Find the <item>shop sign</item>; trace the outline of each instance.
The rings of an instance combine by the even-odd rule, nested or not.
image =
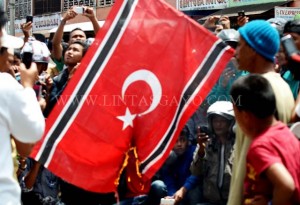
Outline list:
[[[232,7],[247,5],[256,4],[271,3],[277,2],[281,2],[284,0],[229,0],[229,6]]]
[[[177,9],[181,11],[198,10],[204,10],[219,9],[223,9],[228,7],[228,4],[229,0],[177,0]]]
[[[57,27],[60,23],[61,15],[57,13],[48,16],[34,17],[33,22],[33,31],[48,30],[53,29],[51,28]]]
[[[61,15],[58,13],[54,14],[45,16],[34,16],[33,19],[33,32],[44,30],[49,30],[53,28],[58,26],[60,23]],[[20,20],[15,20],[15,33],[22,33],[21,26],[22,23],[25,23],[26,19],[25,18]]]
[[[282,18],[288,21],[293,20],[295,15],[300,14],[300,7],[275,7],[274,12],[275,10],[275,15],[274,13],[275,18]]]

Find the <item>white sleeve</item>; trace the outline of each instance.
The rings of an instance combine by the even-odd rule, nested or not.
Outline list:
[[[8,124],[11,134],[18,140],[25,143],[33,143],[37,141],[42,137],[45,127],[45,120],[35,94],[34,90],[31,88],[25,88],[21,87],[22,88],[10,90],[8,94],[9,97],[7,98],[8,102]]]

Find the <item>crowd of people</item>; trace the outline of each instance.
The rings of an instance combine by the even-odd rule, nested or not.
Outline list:
[[[110,205],[114,204],[131,205],[159,205],[162,199],[166,199],[177,205],[238,205],[242,204],[263,205],[277,205],[300,204],[300,143],[287,125],[300,120],[300,105],[299,84],[300,76],[297,69],[300,65],[290,59],[280,39],[284,36],[291,35],[297,48],[300,49],[300,19],[287,22],[283,19],[251,20],[246,16],[239,16],[237,20],[238,30],[231,28],[228,16],[210,16],[202,26],[208,29],[235,51],[235,55],[229,62],[212,90],[183,128],[171,153],[161,168],[148,183],[142,185],[145,191],[141,192],[139,179],[135,174],[136,157],[134,148],[128,152],[130,159],[120,178],[117,197],[115,193],[94,193],[75,186],[56,176],[41,164],[28,156],[34,144],[41,138],[45,128],[45,120],[51,112],[72,76],[76,71],[90,44],[84,31],[78,28],[70,32],[68,43],[63,41],[63,29],[67,21],[77,17],[77,12],[71,8],[64,15],[50,45],[33,38],[30,34],[33,22],[23,23],[24,40],[8,35],[4,29],[7,19],[5,12],[0,10],[0,90],[1,94],[0,121],[1,144],[0,155],[0,204],[7,205],[74,205],[78,204],[95,205]],[[101,29],[92,8],[86,7],[85,14],[93,24],[95,34]],[[28,52],[27,48],[31,48],[32,60],[26,69],[24,58]],[[15,151],[17,164],[15,171],[11,156]]]

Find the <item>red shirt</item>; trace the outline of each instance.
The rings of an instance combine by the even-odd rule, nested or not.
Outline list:
[[[300,180],[300,143],[298,140],[288,128],[287,126],[280,122],[278,122],[273,126],[269,128],[264,132],[255,138],[253,140],[249,148],[247,155],[247,170],[244,183],[244,195],[245,199],[250,199],[257,195],[263,195],[267,197],[271,200],[272,196],[272,183],[268,179],[264,173],[264,171],[274,163],[282,163],[287,169],[293,178],[294,180],[296,189],[294,193],[293,198],[291,202],[294,204],[300,204],[300,188],[299,184]]]

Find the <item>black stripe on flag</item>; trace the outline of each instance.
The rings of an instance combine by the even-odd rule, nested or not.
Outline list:
[[[183,110],[183,108],[186,103],[195,91],[201,82],[205,77],[215,61],[222,51],[226,46],[227,45],[222,42],[221,42],[217,44],[215,48],[206,61],[203,66],[199,71],[195,78],[184,93],[183,97],[180,102],[178,111],[176,115],[173,123],[167,135],[156,151],[144,162],[140,165],[140,171],[142,172],[149,163],[157,158],[163,151],[167,145],[173,135],[174,134],[176,125],[179,119],[179,117]]]
[[[131,10],[133,3],[137,0],[128,0],[120,17],[118,20],[116,25],[112,32],[98,57],[93,65],[90,71],[87,75],[81,86],[75,96],[82,96],[86,93],[89,86],[93,79],[96,75],[109,52],[119,35],[123,26],[127,19]],[[49,156],[55,142],[68,122],[71,117],[75,112],[82,99],[81,97],[75,101],[79,103],[72,102],[70,105],[49,138],[38,162],[45,164]]]

